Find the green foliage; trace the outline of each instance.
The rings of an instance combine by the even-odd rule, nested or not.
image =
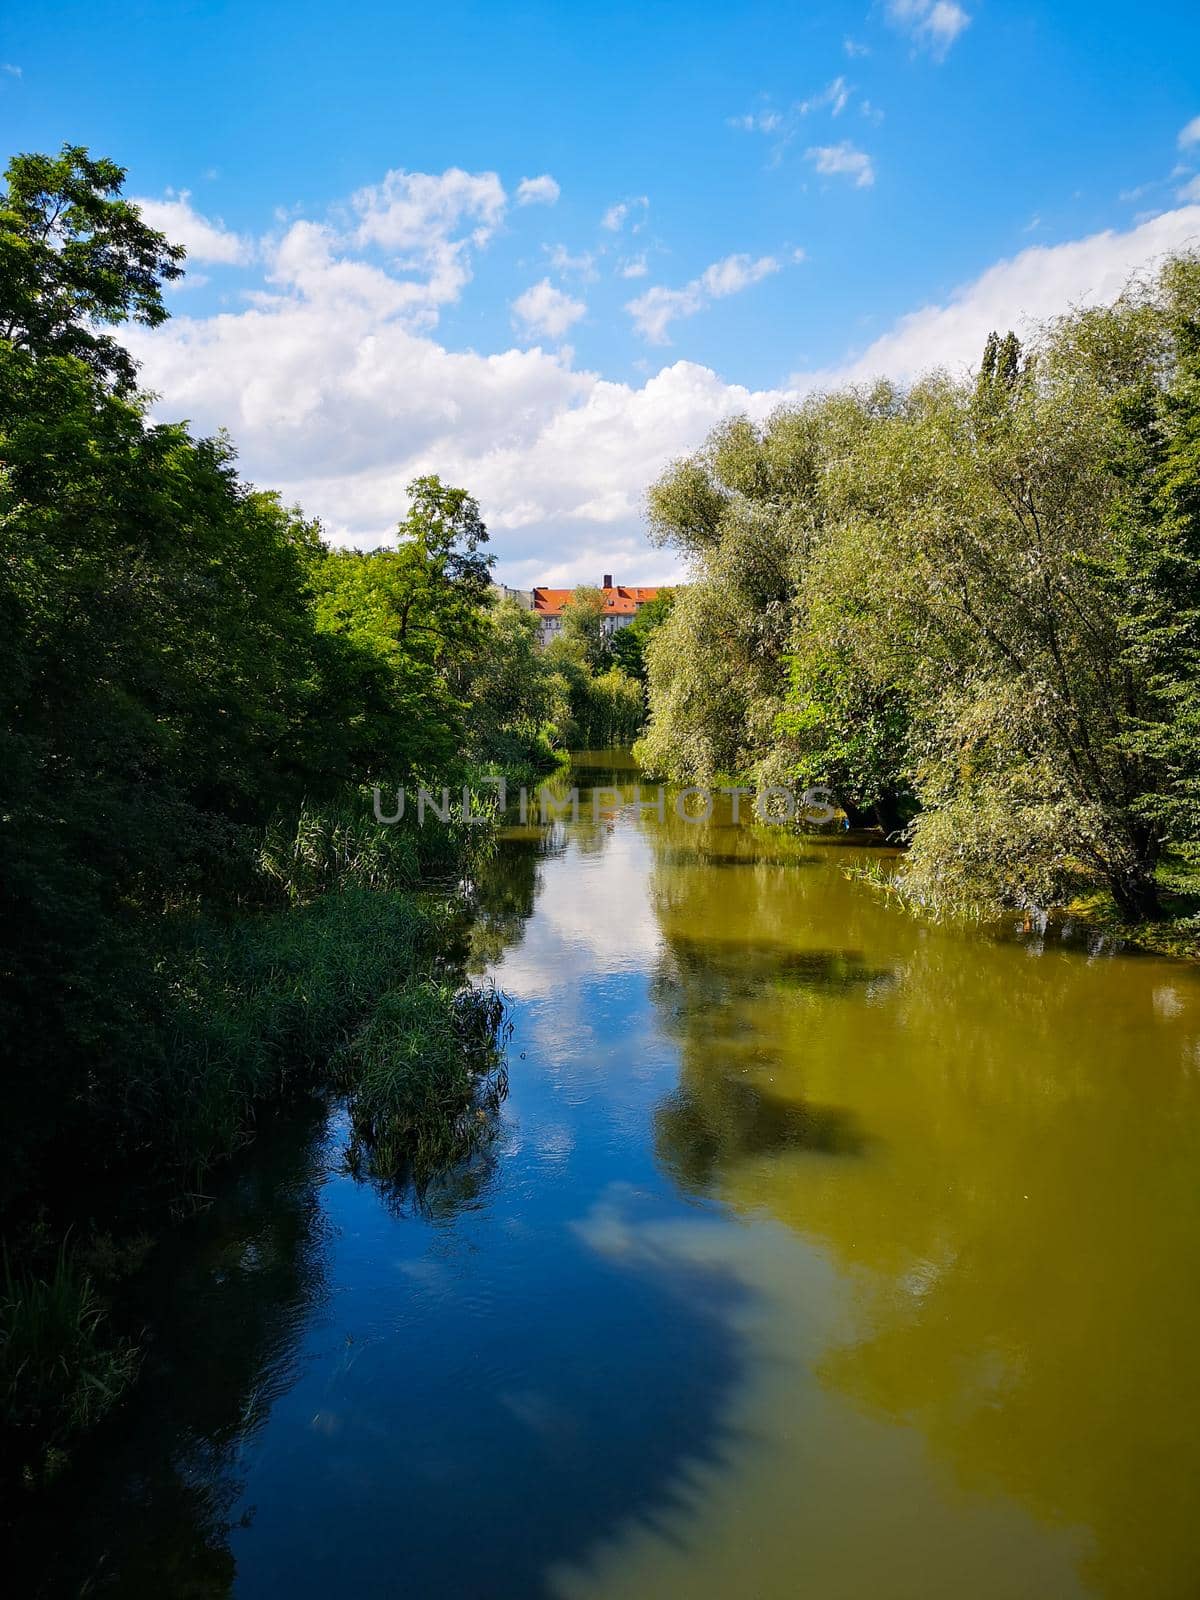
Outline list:
[[[389,992],[339,1053],[335,1065],[348,1091],[353,1138],[348,1157],[351,1169],[390,1182],[409,1180],[420,1190],[439,1172],[474,1153],[491,1135],[494,1114],[507,1092],[507,1074],[497,1043],[505,1028],[505,1003],[494,989],[453,988],[430,979],[411,981]]]
[[[502,773],[512,782],[530,781],[556,766],[569,722],[565,687],[550,658],[541,650],[538,618],[507,596],[484,616],[478,639],[457,658],[450,678],[455,691],[468,708],[463,752],[476,769]]]
[[[631,622],[615,630],[610,641],[610,652],[613,663],[629,676],[638,678],[645,685],[648,672],[646,654],[649,643],[670,613],[675,599],[675,590],[665,588],[660,590],[655,599],[644,604],[637,610]]]
[[[561,688],[565,704],[558,727],[564,742],[573,748],[600,748],[630,744],[637,737],[644,720],[644,691],[640,682],[614,667],[596,674],[560,639],[555,639],[545,652]]]
[[[110,1333],[106,1311],[88,1275],[78,1267],[63,1244],[47,1272],[14,1272],[6,1254],[0,1298],[0,1427],[4,1453],[3,1478],[35,1483],[54,1477],[73,1438],[96,1423],[116,1405],[136,1374],[138,1358],[133,1346]]]
[[[935,375],[904,394],[886,386],[816,398],[755,428],[744,418],[721,426],[694,460],[674,466],[651,494],[651,526],[690,562],[695,576],[647,651],[651,716],[639,753],[646,764],[675,778],[710,779],[720,772],[831,785],[850,818],[907,827],[911,848],[896,885],[931,910],[1044,908],[1099,882],[1128,918],[1155,914],[1155,866],[1165,846],[1195,849],[1200,822],[1200,259],[1182,256],[1109,309],[1075,314],[1048,328],[1028,353],[1012,335],[990,337],[973,384]]]
[[[485,607],[490,597],[488,572],[493,559],[481,551],[488,538],[475,501],[462,490],[448,488],[432,475],[409,484],[410,510],[399,528],[398,548],[370,552],[323,550],[312,562],[310,572],[318,631],[351,647],[361,666],[355,682],[348,683],[351,725],[362,730],[373,770],[397,778],[452,771],[464,739],[464,706],[453,694],[450,681],[463,656],[478,649],[485,632]],[[383,694],[372,692],[382,678]]]
[[[10,160],[0,196],[0,338],[33,355],[70,355],[84,360],[97,375],[126,390],[133,386],[135,365],[121,343],[97,327],[132,320],[153,327],[166,319],[160,284],[181,277],[184,248],[171,244],[143,221],[137,207],[119,198],[126,173],[112,161],[91,159],[85,148],[65,145],[57,157],[23,153]]]
[[[266,829],[259,852],[260,868],[268,880],[280,887],[291,903],[305,903],[330,890],[350,885],[376,890],[400,890],[454,877],[488,856],[494,847],[494,831],[483,822],[464,824],[456,811],[449,823],[423,827],[417,822],[415,794],[405,794],[404,815],[397,821],[377,822],[375,790],[362,789],[349,792],[319,809],[303,802],[297,815],[288,811],[277,816]],[[395,816],[399,791],[378,793],[379,816],[389,818]],[[472,798],[472,815],[486,817],[481,798]]]
[[[603,671],[611,660],[608,636],[605,627],[605,602],[603,593],[599,588],[582,585],[575,587],[570,601],[564,608],[558,637],[553,642],[557,650],[582,663],[591,672]]]

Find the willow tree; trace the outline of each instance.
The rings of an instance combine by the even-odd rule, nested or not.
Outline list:
[[[1128,918],[1157,913],[1156,867],[1163,852],[1200,836],[1200,261],[1185,256],[1107,309],[1074,314],[1045,329],[1026,351],[1011,334],[990,338],[973,381],[934,374],[905,392],[879,388],[818,398],[756,427],[744,419],[723,427],[651,492],[651,526],[684,554],[698,580],[650,651],[651,722],[645,757],[678,778],[729,769],[830,783],[850,815],[870,810],[889,827],[906,820],[911,849],[900,881],[915,898],[937,908],[1047,907],[1094,883],[1105,885]]]

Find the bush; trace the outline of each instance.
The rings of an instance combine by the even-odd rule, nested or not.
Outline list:
[[[407,1177],[421,1190],[435,1173],[473,1153],[491,1135],[492,1116],[507,1093],[507,1077],[498,1042],[506,1031],[506,1005],[495,988],[459,989],[427,979],[410,981],[389,993],[339,1054],[335,1068],[348,1092],[353,1138],[349,1154],[351,1169],[390,1181]]]

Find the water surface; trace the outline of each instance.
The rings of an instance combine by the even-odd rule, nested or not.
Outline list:
[[[619,1597],[913,1597],[1174,1597],[1200,1594],[1200,1282],[1200,975],[1190,967],[1030,934],[973,934],[917,924],[842,875],[854,847],[732,823],[726,811],[699,826],[631,806],[632,770],[582,757],[576,781],[625,786],[575,823],[512,828],[482,894],[473,961],[512,997],[511,1091],[491,1150],[420,1204],[345,1176],[340,1118],[311,1113],[268,1132],[148,1287],[160,1331],[143,1391],[83,1474],[88,1494],[69,1544],[97,1589],[137,1595]]]

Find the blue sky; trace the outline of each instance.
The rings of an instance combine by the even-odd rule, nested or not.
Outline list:
[[[478,493],[507,579],[569,582],[614,569],[633,582],[669,575],[640,532],[639,506],[648,479],[731,410],[759,414],[816,384],[970,362],[990,321],[1045,317],[1075,300],[1107,297],[1135,267],[1200,234],[1200,6],[945,0],[809,5],[328,5],[247,3],[114,6],[10,6],[0,36],[0,115],[8,151],[79,142],[119,160],[158,224],[190,245],[191,271],[167,329],[132,340],[164,414],[231,429],[248,474],[321,514],[332,537],[374,544],[404,512],[403,483],[416,471],[437,470]]]

